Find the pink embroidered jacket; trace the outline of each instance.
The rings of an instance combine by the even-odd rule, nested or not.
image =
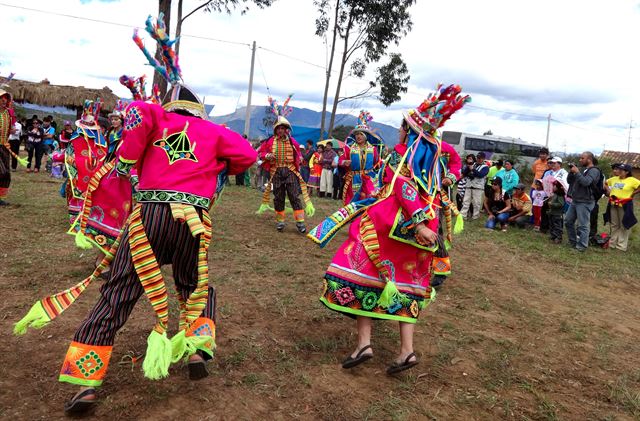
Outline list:
[[[273,152],[273,144],[276,136],[271,136],[267,141],[263,142],[258,151],[259,158],[265,162],[262,165],[266,171],[270,171],[272,163],[266,159],[266,154]],[[299,171],[302,158],[302,154],[300,150],[300,145],[292,136],[288,136],[294,149],[294,164],[297,171]]]
[[[119,151],[118,161],[116,167],[119,174],[126,175],[135,166],[138,171],[139,182],[136,195],[137,202],[176,202],[188,204],[208,209],[217,188],[219,174],[226,169],[228,175],[240,174],[256,162],[256,152],[242,136],[226,128],[198,118],[167,112],[159,105],[136,101],[127,108],[124,124],[123,141]]]

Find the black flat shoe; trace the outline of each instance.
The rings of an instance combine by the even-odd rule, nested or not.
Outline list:
[[[419,363],[416,354],[413,352],[407,356],[404,362],[400,363],[395,362],[390,365],[387,370],[387,374],[392,375],[390,374],[395,374],[413,367]],[[413,361],[408,361],[413,357],[417,358]]]
[[[374,357],[372,354],[363,355],[364,351],[369,350],[367,349],[372,349],[371,345],[367,345],[360,350],[354,358],[349,355],[342,363],[342,368],[347,369],[352,368]]]
[[[69,401],[64,405],[64,412],[69,415],[81,415],[86,413],[95,406],[96,402],[95,398],[90,400],[84,398],[89,395],[95,395],[95,389],[91,388],[84,391],[76,395]]]
[[[188,362],[188,366],[189,378],[191,380],[200,380],[207,377],[209,375],[208,371],[206,367],[206,362],[203,360],[197,361]]]

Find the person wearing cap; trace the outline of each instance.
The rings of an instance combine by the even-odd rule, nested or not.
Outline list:
[[[539,150],[538,157],[534,162],[531,167],[533,174],[534,184],[533,182],[531,186],[532,190],[535,189],[535,180],[542,178],[544,173],[548,168],[548,162],[549,152],[548,148],[544,147]]]
[[[269,97],[270,108],[276,117],[273,136],[262,144],[258,152],[259,158],[264,161],[265,168],[270,172],[270,180],[264,193],[258,213],[262,213],[269,209],[270,194],[273,189],[274,199],[273,198],[277,231],[282,232],[286,226],[285,201],[287,197],[293,209],[293,214],[297,229],[299,233],[306,233],[305,212],[311,217],[315,210],[309,198],[306,185],[299,171],[302,158],[298,142],[290,135],[291,125],[285,116],[292,110],[287,105],[291,97],[291,94],[284,102],[282,107],[279,107],[276,101]],[[299,196],[302,192],[303,201]]]
[[[65,412],[72,414],[84,413],[96,404],[96,390],[102,383],[109,365],[116,333],[126,322],[139,298],[145,293],[156,315],[156,323],[147,340],[147,349],[142,367],[146,377],[155,380],[168,376],[170,364],[188,359],[189,378],[196,380],[208,375],[205,359],[212,357],[215,346],[215,292],[209,285],[208,253],[212,232],[209,211],[224,185],[227,176],[243,172],[256,161],[257,153],[241,135],[208,121],[204,106],[195,93],[183,84],[177,58],[160,15],[156,23],[148,18],[146,28],[167,54],[168,60],[163,69],[157,61],[152,62],[172,86],[163,105],[136,101],[128,106],[124,123],[123,142],[117,153],[115,170],[120,177],[129,178],[134,167],[138,171],[139,183],[136,195],[137,202],[121,235],[111,248],[110,253],[90,276],[72,288],[38,302],[25,317],[15,325],[14,333],[23,334],[31,323],[40,326],[56,317],[73,303],[84,289],[107,267],[111,267],[110,277],[101,287],[98,301],[77,330],[62,365],[59,380],[79,386],[80,390],[65,406]],[[168,292],[160,266],[171,263],[179,305],[178,333],[170,338],[167,333],[169,326]],[[149,59],[154,60],[135,30],[133,39]]]
[[[542,178],[543,183],[543,187],[546,193],[550,196],[553,194],[553,186],[556,180],[562,184],[565,191],[565,193],[568,188],[567,178],[568,173],[562,166],[563,162],[562,158],[556,156],[548,160],[550,166],[549,170],[545,171]]]
[[[484,198],[485,194],[484,188],[489,168],[485,163],[486,156],[484,152],[479,152],[476,156],[476,161],[471,165],[467,165],[462,168],[462,176],[468,178],[465,190],[461,212],[462,217],[466,219],[468,216],[470,206],[473,206],[473,210],[472,219],[478,219]]]
[[[524,228],[529,221],[532,214],[532,202],[530,197],[526,192],[525,194],[526,187],[523,183],[519,183],[514,187],[511,199],[511,210],[508,222],[516,225],[520,228]]]
[[[400,346],[397,355],[387,369],[389,375],[414,367],[419,361],[413,347],[414,326],[421,313],[435,297],[435,290],[430,285],[433,255],[441,247],[445,247],[443,239],[438,235],[438,210],[439,206],[450,207],[438,193],[439,153],[441,149],[440,138],[435,132],[450,116],[469,100],[468,96],[461,96],[459,84],[445,87],[438,86],[438,92],[429,96],[420,106],[405,113],[399,131],[399,142],[390,155],[383,170],[383,185],[378,196],[351,203],[324,220],[308,234],[308,238],[324,248],[341,227],[349,227],[348,237],[335,254],[324,276],[324,288],[320,301],[330,309],[356,319],[357,343],[353,351],[343,360],[342,368],[350,369],[371,359],[374,354],[371,338],[373,318],[399,322]]]
[[[485,228],[492,230],[499,224],[502,231],[506,232],[511,209],[511,195],[505,192],[502,186],[502,179],[495,176],[491,183],[492,189],[491,194],[485,197],[484,206],[487,213],[487,221],[485,224]]]
[[[351,202],[362,200],[372,196],[379,188],[378,172],[381,162],[379,149],[384,143],[378,134],[373,132],[369,124],[372,118],[369,112],[362,110],[358,118],[358,122],[347,138],[345,152],[339,161],[339,165],[347,170],[344,180],[343,196],[345,206]]]
[[[506,159],[508,160],[504,160],[504,168],[500,170],[496,173],[496,177],[500,177],[503,181],[503,188],[508,194],[512,195],[514,189],[516,185],[520,183],[519,176],[517,172],[513,166],[513,161]]]
[[[15,131],[14,124],[16,120],[12,107],[12,95],[3,89],[0,89],[0,206],[5,206],[10,204],[4,200],[8,195],[11,182],[11,158],[12,154],[9,140],[9,136]]]
[[[604,216],[605,223],[610,222],[611,234],[609,242],[609,247],[615,249],[627,251],[628,247],[629,236],[631,228],[638,222],[634,214],[633,199],[640,191],[640,180],[632,176],[632,169],[631,165],[625,164],[614,164],[612,167],[614,172],[614,176],[606,180],[605,193],[609,198],[606,212]]]
[[[487,182],[485,186],[485,195],[488,196],[491,194],[492,190],[492,182],[496,175],[498,171],[500,171],[503,167],[503,159],[499,159],[492,163],[494,164],[490,167],[488,174],[487,175]]]
[[[27,163],[27,171],[28,173],[32,172],[32,161],[34,164],[33,172],[38,173],[40,170],[42,158],[44,154],[44,146],[42,142],[43,140],[44,132],[41,126],[41,121],[37,119],[36,120],[32,120],[31,127],[28,132],[27,142],[25,146],[28,154]],[[33,161],[35,156],[35,162]]]

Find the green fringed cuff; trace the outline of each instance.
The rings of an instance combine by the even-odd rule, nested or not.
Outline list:
[[[116,165],[116,169],[117,173],[124,176],[128,175],[135,164],[133,163],[126,163],[120,160],[118,160]]]
[[[417,225],[423,222],[425,222],[429,220],[429,219],[424,211],[424,210],[421,209],[417,211],[412,215],[412,221],[414,225]]]

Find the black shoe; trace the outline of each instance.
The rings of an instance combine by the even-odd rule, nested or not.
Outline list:
[[[372,349],[371,345],[367,345],[358,352],[355,357],[348,356],[342,363],[342,368],[347,369],[352,368],[374,357],[370,354],[362,355],[367,350]]]
[[[9,206],[10,204],[10,203],[5,201],[1,199],[0,200],[0,206]]]
[[[305,224],[302,222],[296,222],[296,225],[298,232],[302,234],[306,233],[307,230]]]
[[[445,275],[434,275],[432,279],[431,278],[430,286],[437,290],[442,286],[447,278]]]
[[[199,380],[204,378],[209,375],[208,371],[206,367],[206,363],[203,359],[199,361],[192,361],[188,362],[188,366],[189,378],[191,380]]]
[[[413,367],[419,363],[418,361],[415,353],[410,353],[407,357],[404,362],[400,363],[395,362],[390,365],[387,369],[387,374],[390,375],[395,374]],[[416,358],[414,361],[408,361],[412,358]]]
[[[282,232],[283,231],[285,227],[285,223],[283,222],[278,222],[276,226],[276,229],[280,232]]]
[[[95,398],[91,400],[83,399],[89,395],[95,395],[95,389],[91,388],[84,391],[80,393],[75,396],[69,401],[64,405],[64,412],[69,415],[78,415],[85,414],[95,406],[96,402]]]

